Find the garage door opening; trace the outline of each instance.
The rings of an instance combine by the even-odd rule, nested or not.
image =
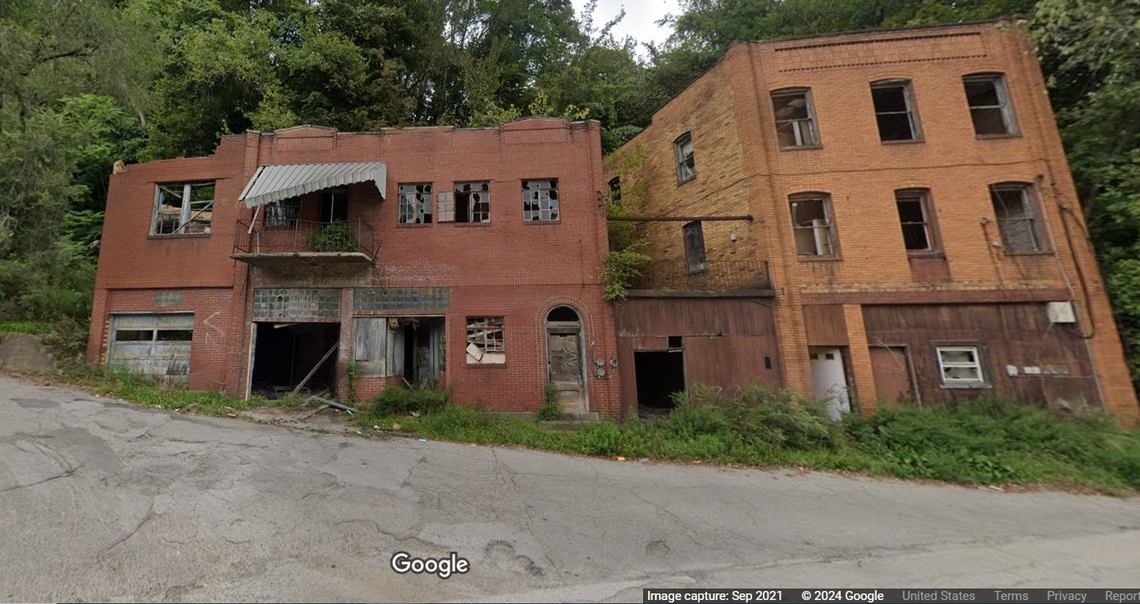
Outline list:
[[[679,350],[666,352],[646,352],[640,351],[634,353],[635,373],[639,416],[646,417],[666,415],[675,406],[671,396],[674,392],[686,392],[684,364],[684,353]]]
[[[314,393],[326,391],[335,397],[338,357],[337,351],[325,357],[332,347],[338,344],[340,336],[340,323],[262,323],[256,324],[252,379],[252,394],[275,398],[288,394],[317,367],[316,371],[305,384],[305,389]]]

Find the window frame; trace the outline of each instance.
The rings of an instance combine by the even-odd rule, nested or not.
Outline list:
[[[688,275],[695,275],[708,273],[707,250],[703,233],[703,225],[701,221],[693,221],[682,226],[682,235],[686,256]]]
[[[991,208],[994,213],[994,221],[997,226],[1003,252],[1008,255],[1048,253],[1051,251],[1045,237],[1045,233],[1042,227],[1043,219],[1038,197],[1034,192],[1034,186],[1029,183],[1011,181],[990,184],[988,188],[991,201]],[[1035,244],[1032,249],[1014,249],[1010,246],[1007,231],[1003,226],[1011,221],[1020,222],[1029,222],[1029,233]],[[1001,218],[998,211],[999,192],[1018,191],[1020,195],[1023,211],[1027,217],[1017,219]]]
[[[837,232],[831,198],[831,194],[820,192],[796,193],[788,196],[788,204],[793,232],[793,247],[799,260],[809,261],[820,260],[840,260]],[[821,201],[828,235],[829,254],[817,254],[802,253],[799,248],[797,235],[799,231],[809,230],[813,232],[820,227],[814,226],[799,226],[796,221],[796,205],[805,201]],[[818,242],[818,238],[813,235],[812,240]]]
[[[398,225],[405,226],[428,226],[432,224],[434,211],[433,190],[433,182],[407,182],[398,184],[397,188],[398,198],[397,210],[398,216]],[[404,191],[405,187],[415,187],[415,189]],[[408,196],[415,198],[410,200]]]
[[[265,205],[265,211],[262,220],[262,227],[268,230],[290,229],[295,227],[300,219],[301,211],[303,202],[301,196],[295,196]],[[277,211],[278,216],[270,216]],[[289,205],[285,205],[285,202],[294,202]]]
[[[501,367],[506,365],[507,357],[505,330],[505,316],[478,315],[476,316],[465,316],[464,358],[468,367]],[[481,339],[478,333],[472,333],[476,330],[498,330],[500,336],[494,341],[488,337],[488,332],[483,332]],[[490,354],[502,354],[501,362],[485,362],[481,360]],[[483,356],[473,361],[474,356],[467,350],[473,345],[480,349]],[[490,326],[482,323],[491,322]]]
[[[872,94],[872,106],[875,114],[878,133],[882,144],[893,144],[923,142],[924,138],[917,110],[917,105],[915,101],[913,84],[910,79],[897,78],[871,82],[870,87]],[[907,115],[912,137],[905,139],[884,139],[882,126],[878,118],[883,115],[903,115]],[[906,111],[880,111],[876,105],[874,96],[875,90],[883,90],[892,88],[901,88]]]
[[[987,372],[982,355],[984,347],[978,344],[955,343],[935,344],[935,359],[938,365],[938,373],[941,387],[951,389],[989,388],[990,384],[986,379]],[[964,368],[962,367],[975,368],[977,379],[946,378],[946,368]],[[948,364],[942,357],[943,351],[948,352],[971,352],[973,356],[973,363],[952,362]]]
[[[941,242],[932,200],[929,188],[913,188],[895,189],[896,212],[901,198],[917,197],[924,221],[920,223],[910,222],[904,222],[901,213],[899,213],[899,222],[903,235],[904,246],[909,256],[923,256],[938,255],[942,253]],[[927,249],[913,249],[906,247],[905,226],[919,224],[924,227],[927,241]]]
[[[962,79],[964,93],[966,97],[967,105],[975,135],[977,139],[1017,137],[1021,135],[1013,106],[1012,99],[1005,74],[1000,72],[984,72],[964,75]],[[1005,127],[1005,132],[999,133],[978,133],[978,121],[975,118],[975,110],[987,110],[998,109]],[[992,84],[999,103],[998,105],[983,105],[975,106],[971,104],[968,87],[970,83],[988,82]]]
[[[150,232],[150,236],[167,237],[205,237],[210,235],[212,231],[212,221],[217,195],[217,180],[211,181],[185,181],[166,183],[155,183],[155,197]],[[164,188],[172,191],[175,186],[182,186],[182,197],[180,201],[179,223],[171,232],[160,232],[159,227],[162,215],[163,195]],[[195,219],[208,210],[211,217],[203,232],[185,232],[187,228],[194,223]],[[214,194],[213,199],[193,201],[193,191],[195,187],[214,187]],[[206,202],[206,206],[192,214],[194,204]]]
[[[526,178],[519,181],[523,207],[522,216],[523,222],[528,224],[535,223],[541,224],[546,223],[560,223],[562,215],[558,190],[559,179],[554,177],[548,178]],[[528,188],[529,183],[542,181],[549,182],[551,187],[547,189],[539,188]],[[537,209],[527,210],[527,203],[537,204]],[[528,192],[534,192],[536,197],[532,200],[528,200]],[[541,191],[549,191],[545,200],[541,196]],[[547,202],[547,208],[543,210],[542,205],[544,201]],[[543,213],[547,214],[547,218],[542,218]],[[527,218],[530,212],[531,217]]]
[[[687,131],[676,138],[673,143],[675,156],[675,165],[677,174],[678,186],[695,179],[697,175],[695,167],[695,146],[691,131]],[[687,144],[689,150],[686,156],[684,149]]]
[[[814,106],[812,91],[811,87],[792,87],[774,90],[770,92],[778,148],[782,150],[797,149],[813,149],[822,147],[822,141]],[[802,95],[805,101],[806,118],[799,118],[781,119],[778,114],[777,99],[781,97],[797,96]],[[780,136],[781,125],[787,123],[807,122],[812,141],[785,145]],[[799,128],[793,127],[792,132],[797,140],[803,137]]]

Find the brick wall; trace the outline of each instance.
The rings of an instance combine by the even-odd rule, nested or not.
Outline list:
[[[962,300],[1000,303],[1029,298],[1071,300],[1078,306],[1087,352],[1095,361],[1096,372],[1105,407],[1129,423],[1140,415],[1100,273],[1089,243],[1038,63],[1027,40],[1009,24],[981,24],[896,30],[734,45],[717,65],[659,110],[648,128],[626,145],[645,148],[650,161],[630,179],[649,184],[645,215],[692,215],[695,206],[708,215],[754,214],[754,223],[704,223],[709,257],[735,253],[768,262],[777,299],[775,318],[786,384],[810,393],[811,379],[802,309],[803,303],[845,302],[847,315],[859,317],[859,304],[899,302],[915,304]],[[1012,255],[993,245],[999,238],[988,186],[1002,181],[1032,184],[1047,243],[1044,253]],[[912,267],[902,237],[893,191],[906,188],[929,188],[942,246],[938,267]],[[1013,137],[981,138],[975,135],[961,77],[977,73],[1003,73],[1020,133]],[[833,259],[803,258],[796,255],[788,196],[817,191],[830,196],[839,252]],[[922,135],[921,142],[882,143],[877,128],[869,83],[887,79],[909,79]],[[813,148],[779,148],[770,91],[810,87],[820,145]],[[648,253],[666,261],[684,250],[679,224],[658,223],[641,229],[651,240]],[[698,178],[677,186],[671,140],[686,130],[692,131]],[[856,387],[873,392],[865,351],[852,343]]]
[[[229,394],[244,395],[247,387],[252,291],[260,287],[341,287],[341,385],[352,348],[352,287],[451,287],[450,306],[447,315],[446,381],[454,385],[457,400],[503,409],[534,410],[541,402],[546,375],[545,340],[541,319],[558,300],[573,305],[586,319],[587,361],[616,356],[612,309],[602,302],[598,268],[606,247],[599,123],[529,118],[493,128],[462,130],[449,127],[382,130],[376,133],[341,133],[325,128],[301,127],[270,134],[251,133],[224,137],[215,156],[135,164],[113,177],[96,291],[89,360],[104,359],[105,322],[109,312],[146,309],[158,289],[225,291],[225,299],[187,294],[185,304],[197,314],[190,376],[192,388],[220,382]],[[231,258],[238,220],[251,221],[255,211],[237,203],[238,197],[259,165],[379,161],[387,165],[386,199],[369,183],[349,186],[349,219],[362,218],[377,234],[374,265],[361,268],[293,267],[284,272],[249,267]],[[490,180],[491,224],[435,223],[428,225],[398,225],[398,183],[431,181],[434,193],[451,190],[454,182]],[[155,200],[155,183],[217,180],[215,211],[209,236],[149,236]],[[508,361],[506,368],[465,368],[465,316],[507,316]],[[522,221],[522,179],[558,178],[560,221],[540,223]],[[589,381],[590,410],[612,415],[620,412],[618,375]],[[226,329],[226,344],[200,344],[198,317],[208,311]],[[317,220],[318,193],[304,196],[301,219]],[[377,380],[362,380],[362,394],[373,394],[380,385]],[[134,302],[122,292],[126,290],[149,292]],[[417,312],[385,313],[404,317]]]

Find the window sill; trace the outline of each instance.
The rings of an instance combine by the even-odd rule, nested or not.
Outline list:
[[[563,221],[559,220],[524,220],[523,223],[527,225],[537,226],[550,225],[559,225]]]
[[[211,233],[202,233],[200,234],[152,234],[148,235],[148,239],[153,240],[187,239],[193,239],[208,238]]]
[[[430,228],[434,223],[398,223],[397,226],[399,228]]]
[[[1014,132],[1016,133],[994,134],[976,134],[976,139],[981,140],[1004,139],[1018,138],[1022,137],[1020,133]]]
[[[924,138],[918,138],[914,139],[890,140],[887,141],[881,140],[881,144],[886,145],[905,145],[920,144],[925,142]]]
[[[797,260],[804,262],[832,262],[841,261],[842,257],[832,256],[821,256],[801,255],[797,255]]]
[[[466,363],[466,367],[469,369],[504,369],[508,367],[510,363],[501,363],[495,364],[491,363],[487,364],[479,363]]]
[[[1010,257],[1022,257],[1045,256],[1051,256],[1054,252],[1050,250],[1019,251],[1007,251],[1003,250],[1005,256]]]
[[[977,390],[992,389],[993,385],[985,383],[979,382],[977,383],[972,383],[950,384],[945,383],[941,384],[941,389],[956,390],[961,390],[972,389]]]
[[[783,146],[779,147],[779,151],[799,151],[818,150],[823,148],[822,144],[813,145]]]
[[[489,222],[453,222],[449,223],[457,227],[468,228],[491,227],[493,223]]]
[[[678,188],[679,187],[688,183],[696,180],[697,176],[695,173],[694,175],[684,180],[679,180],[677,184]]]
[[[908,250],[907,254],[909,258],[936,259],[945,259],[946,257],[942,251],[938,250]]]

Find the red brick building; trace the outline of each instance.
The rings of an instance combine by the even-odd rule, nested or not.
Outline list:
[[[544,385],[552,381],[566,410],[613,415],[619,413],[619,374],[612,307],[602,302],[598,268],[607,245],[598,123],[529,118],[485,129],[419,128],[349,134],[314,126],[223,137],[215,155],[135,164],[112,177],[98,272],[88,360],[118,364],[157,377],[188,380],[189,387],[241,396],[287,392],[307,377],[310,390],[347,393],[347,367],[356,365],[358,398],[368,399],[389,383],[448,385],[458,400],[510,411],[533,411],[544,401]]]
[[[907,398],[931,403],[992,391],[1061,405],[1100,407],[1133,424],[1139,412],[1103,281],[1087,233],[1037,60],[1028,41],[1010,23],[982,23],[734,44],[716,65],[654,113],[652,124],[620,150],[628,159],[606,176],[612,188],[626,194],[653,263],[617,315],[624,404],[667,406],[667,393],[700,382],[734,388],[755,377],[827,400],[836,414],[845,409],[866,411]]]

